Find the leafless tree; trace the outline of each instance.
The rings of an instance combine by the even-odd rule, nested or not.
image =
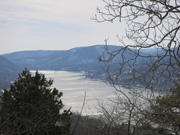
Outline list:
[[[120,135],[120,134],[125,135],[137,135],[142,133],[150,135],[155,133],[155,130],[149,129],[142,127],[142,124],[147,123],[149,123],[148,119],[144,118],[149,114],[150,108],[149,110],[150,105],[153,105],[153,102],[156,96],[152,95],[151,91],[147,91],[142,89],[140,90],[134,89],[130,89],[118,88],[114,85],[113,87],[118,91],[116,94],[115,98],[111,99],[109,99],[109,101],[104,103],[100,103],[99,108],[100,115],[100,119],[103,121],[106,128],[100,127],[98,127],[103,129],[99,130],[104,134],[113,135],[115,134]]]
[[[97,8],[97,13],[93,19],[99,22],[113,22],[117,20],[121,23],[122,22],[126,22],[127,26],[126,31],[126,35],[122,37],[117,36],[119,40],[122,47],[118,50],[112,52],[108,51],[108,46],[106,49],[110,57],[100,57],[100,61],[107,62],[113,62],[120,65],[119,72],[114,76],[115,80],[119,80],[120,76],[124,77],[122,74],[125,68],[128,69],[128,74],[131,74],[132,78],[135,78],[134,81],[144,82],[148,88],[152,88],[155,84],[157,87],[160,83],[163,87],[162,83],[166,83],[175,82],[179,81],[180,65],[180,56],[179,52],[180,46],[180,0],[102,0],[105,4],[105,8],[101,9]],[[154,53],[143,53],[143,51],[148,48],[154,49]],[[118,55],[122,58],[118,61],[114,60]],[[158,79],[163,77],[165,79]],[[129,56],[126,55],[128,52]]]
[[[105,53],[99,57],[99,61],[110,65],[108,68],[108,78],[110,83],[118,93],[117,100],[111,100],[115,107],[109,106],[105,107],[105,105],[99,106],[102,113],[102,117],[107,120],[111,120],[107,123],[112,123],[112,122],[120,124],[124,123],[128,126],[127,133],[128,135],[137,134],[140,128],[140,135],[144,129],[148,129],[152,132],[144,131],[148,134],[160,134],[160,131],[157,130],[163,130],[161,134],[171,134],[168,132],[163,132],[170,130],[179,135],[179,130],[171,128],[166,126],[161,129],[157,129],[159,123],[155,120],[155,116],[152,112],[152,107],[157,108],[157,97],[159,93],[157,93],[153,89],[165,91],[180,81],[180,41],[180,0],[102,0],[105,4],[104,8],[97,8],[97,13],[93,19],[100,23],[107,22],[112,22],[118,21],[121,23],[126,22],[126,32],[123,37],[117,36],[120,42],[120,46],[118,50],[111,51],[108,47],[108,44],[105,48]],[[132,88],[131,86],[137,86],[137,84],[142,84],[151,91],[140,90],[139,87]],[[125,81],[129,89],[122,90],[122,85]],[[111,69],[112,64],[116,65],[116,66]],[[167,105],[171,104],[167,99]],[[162,97],[160,103],[164,99],[162,94]],[[147,52],[147,50],[151,50],[153,52]],[[163,112],[163,106],[160,106]],[[161,114],[156,110],[158,114]],[[153,122],[153,118],[156,122]],[[162,122],[166,123],[165,121],[166,119]],[[163,113],[166,117],[168,116]],[[107,40],[105,40],[107,45]]]

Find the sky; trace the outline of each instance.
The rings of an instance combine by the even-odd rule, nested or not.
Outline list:
[[[96,13],[96,7],[104,8],[104,3],[100,0],[0,0],[0,55],[17,51],[30,50],[65,50],[77,47],[105,44],[105,39],[109,39],[107,44],[119,45],[118,37],[117,39],[116,35],[118,34],[123,35],[124,28],[123,24],[106,22],[104,23],[98,23],[92,19]]]

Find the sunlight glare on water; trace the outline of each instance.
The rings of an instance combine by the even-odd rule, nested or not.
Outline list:
[[[98,102],[102,102],[110,98],[114,97],[115,91],[112,87],[99,80],[96,80],[86,79],[84,73],[82,72],[77,73],[64,71],[46,71],[40,70],[39,73],[45,74],[45,77],[49,79],[51,79],[50,78],[54,80],[52,88],[53,87],[54,87],[63,92],[63,95],[62,100],[65,105],[72,108],[70,109],[74,112],[80,112],[82,106],[85,93],[86,91],[86,95],[85,106],[83,110],[83,114],[96,114],[97,112],[97,108]],[[36,71],[31,71],[34,72]]]

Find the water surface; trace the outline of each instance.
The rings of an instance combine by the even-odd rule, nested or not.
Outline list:
[[[98,113],[97,108],[99,102],[104,102],[109,98],[110,98],[114,97],[115,91],[112,87],[99,80],[93,80],[85,78],[85,76],[83,72],[78,73],[63,71],[46,71],[40,70],[39,73],[45,74],[45,77],[49,79],[50,78],[52,78],[54,80],[53,87],[54,87],[63,92],[63,95],[62,100],[65,105],[72,108],[72,111],[76,112],[80,112],[83,102],[85,94],[86,91],[86,95],[85,106],[83,110],[83,114],[93,114]]]

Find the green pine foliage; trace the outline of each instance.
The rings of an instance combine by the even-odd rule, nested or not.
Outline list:
[[[19,76],[17,81],[15,81],[13,85],[10,86],[10,90],[5,89],[1,98],[0,123],[0,134],[7,135],[57,135],[55,134],[62,135],[69,135],[71,122],[71,113],[70,109],[66,110],[63,109],[64,106],[61,100],[62,92],[60,92],[55,88],[51,88],[52,84],[53,84],[53,80],[47,80],[44,75],[39,74],[37,70],[34,76],[26,68]]]
[[[180,83],[176,83],[174,88],[170,89],[170,91],[162,95],[158,96],[153,100],[151,102],[149,110],[146,110],[145,117],[143,117],[143,122],[139,123],[139,127],[136,129],[146,130],[150,131],[151,134],[166,135],[175,135],[173,134],[179,135],[180,133]]]
[[[170,90],[170,92],[162,96],[158,96],[156,99],[155,104],[151,106],[151,111],[152,121],[157,124],[160,128],[165,129],[168,131],[170,131],[174,133],[179,133],[180,129],[180,83],[176,83],[174,88]]]

